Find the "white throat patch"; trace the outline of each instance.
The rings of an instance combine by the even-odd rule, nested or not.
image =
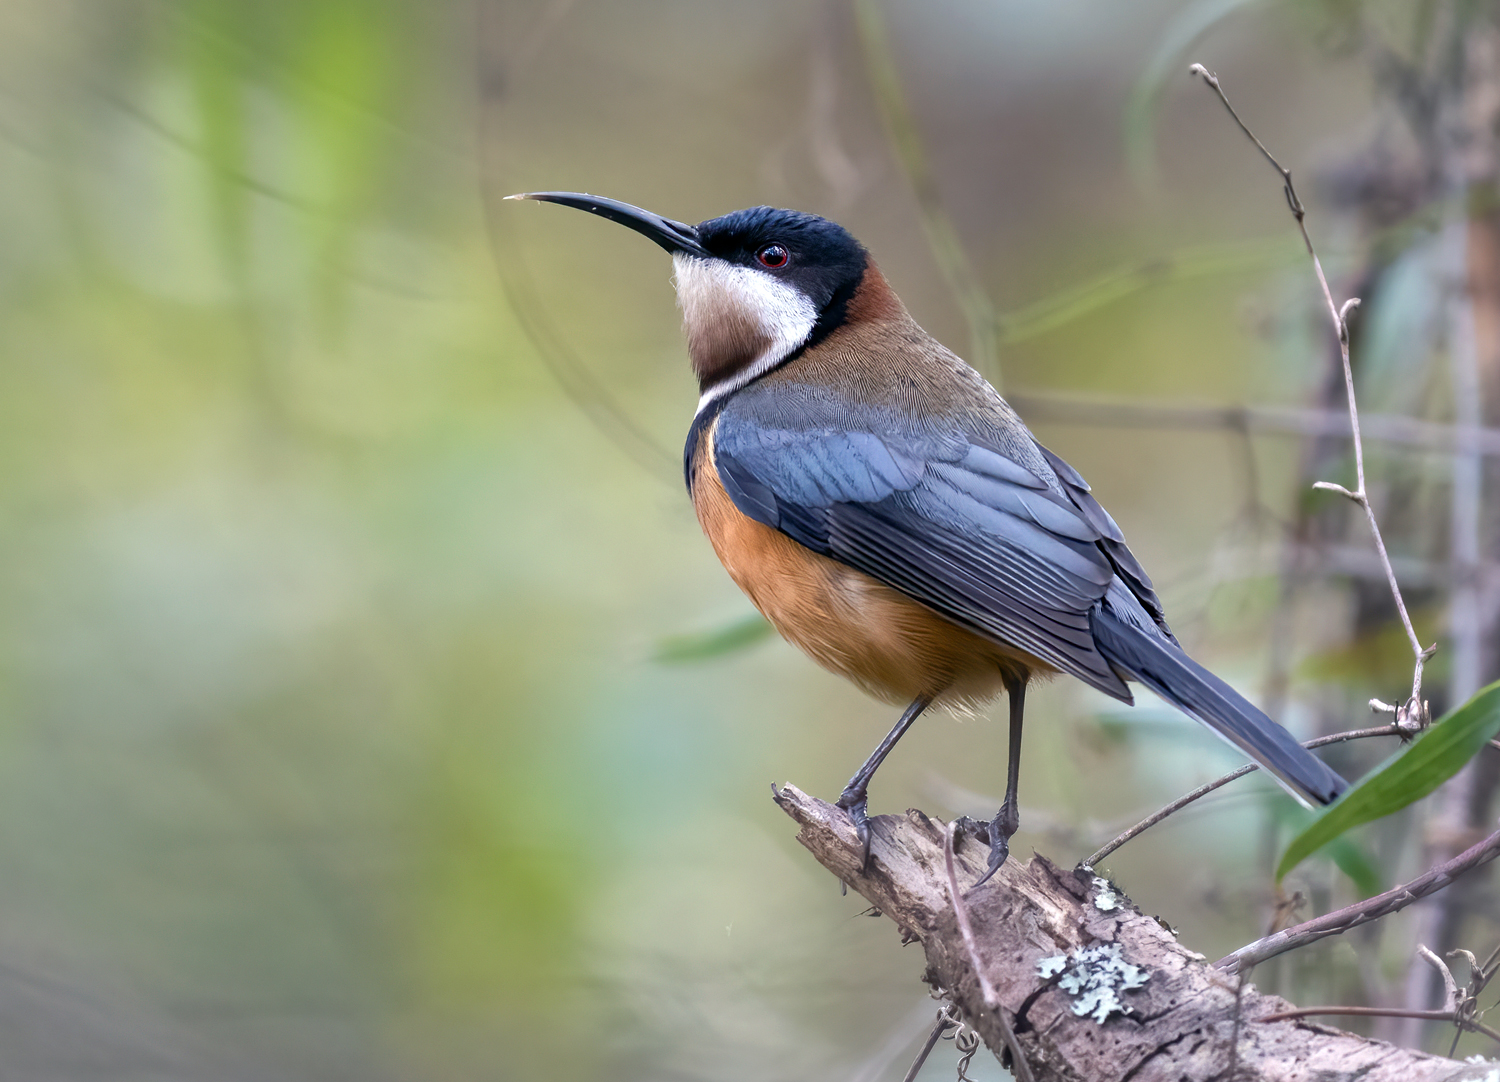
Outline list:
[[[704,389],[697,412],[775,367],[810,338],[819,314],[812,301],[798,289],[754,268],[674,252],[674,283],[695,368],[700,374],[724,367],[724,374]]]

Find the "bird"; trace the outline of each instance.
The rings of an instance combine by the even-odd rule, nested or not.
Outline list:
[[[1004,864],[1019,823],[1018,795],[1025,696],[1030,681],[1065,673],[1118,700],[1133,704],[1132,680],[1202,723],[1266,769],[1298,801],[1309,807],[1333,802],[1349,784],[1275,722],[1185,652],[1171,630],[1151,581],[1080,473],[1039,443],[1015,411],[979,373],[917,325],[865,247],[838,223],[813,214],[759,205],[688,225],[613,199],[575,192],[529,192],[506,197],[558,204],[598,215],[642,234],[670,253],[691,366],[701,392],[684,448],[685,481],[701,527],[731,578],[782,636],[823,666],[883,701],[905,707],[895,725],[850,779],[837,801],[854,825],[867,869],[870,859],[869,785],[877,769],[919,716],[934,705],[972,711],[1005,691],[1010,709],[1006,794],[987,830],[990,848],[983,883]]]

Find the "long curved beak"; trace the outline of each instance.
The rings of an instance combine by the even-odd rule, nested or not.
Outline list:
[[[557,203],[596,214],[623,225],[647,237],[671,253],[683,253],[706,258],[711,255],[701,244],[695,227],[672,220],[623,202],[582,193],[558,192],[533,192],[506,196],[505,199],[525,199]]]

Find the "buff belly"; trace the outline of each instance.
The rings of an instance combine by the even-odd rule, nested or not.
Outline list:
[[[997,695],[1008,681],[1052,672],[1044,662],[965,630],[870,576],[807,549],[780,532],[739,512],[725,490],[709,453],[700,456],[693,484],[694,505],[700,524],[730,576],[781,635],[827,669],[850,680],[874,696],[900,706],[927,695],[941,704],[962,709],[976,706]]]

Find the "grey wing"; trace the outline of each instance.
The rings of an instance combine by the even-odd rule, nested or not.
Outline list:
[[[814,398],[789,401],[766,395],[738,395],[725,406],[714,427],[714,455],[720,478],[739,511],[784,533],[805,546],[874,577],[982,636],[1019,648],[1119,699],[1132,700],[1123,679],[1098,651],[1089,615],[1109,590],[1117,569],[1100,542],[1112,540],[1091,512],[1098,503],[1078,504],[1039,456],[1027,467],[953,423],[918,422],[889,413],[820,404]]]
[[[1090,486],[1072,466],[1046,448],[1038,445],[1039,450],[1065,487],[1068,496],[1101,535],[1099,543],[1119,576],[1152,619],[1158,629],[1173,643],[1177,642],[1167,623],[1164,611],[1150,579],[1126,544],[1123,533],[1112,518],[1091,494]]]

